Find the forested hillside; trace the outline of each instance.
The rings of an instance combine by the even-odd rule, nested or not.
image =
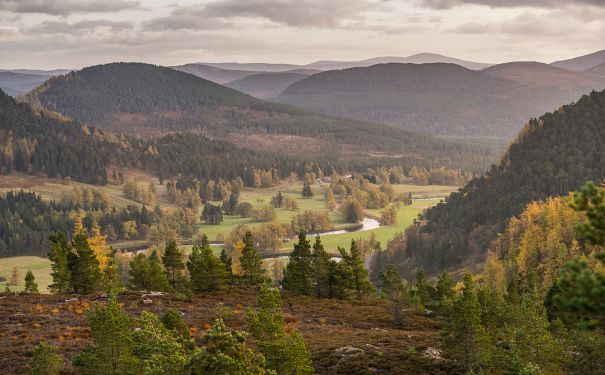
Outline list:
[[[548,85],[530,85],[535,73],[526,74],[526,82],[520,83],[515,80],[495,76],[502,68],[489,68],[486,72],[470,70],[454,64],[383,64],[369,67],[323,72],[297,82],[289,87],[275,100],[323,113],[395,125],[412,130],[435,134],[462,136],[476,136],[512,138],[529,118],[555,109],[578,98],[592,89],[605,89],[605,80],[597,79],[575,85],[560,85],[558,76],[550,74]],[[566,71],[552,67],[560,73],[568,75]]]
[[[484,148],[458,142],[448,141],[387,126],[340,118],[323,116],[279,104],[262,101],[217,84],[171,69],[146,64],[116,63],[91,67],[59,77],[53,78],[27,95],[25,99],[33,105],[47,107],[77,121],[127,134],[150,135],[170,131],[195,131],[239,145],[251,148],[268,148],[287,153],[308,154],[327,153],[334,157],[342,153],[348,156],[376,151],[393,153],[412,159],[429,160],[457,167],[473,166],[474,171],[483,169],[494,156]]]
[[[531,121],[523,130],[499,163],[482,177],[473,180],[442,203],[428,210],[420,224],[409,229],[406,233],[407,240],[393,242],[382,260],[386,265],[395,258],[401,269],[409,274],[417,267],[423,267],[428,271],[435,273],[449,267],[472,264],[485,259],[485,251],[497,232],[502,230],[507,219],[520,213],[529,202],[565,194],[577,189],[587,181],[602,181],[605,173],[605,90],[585,96],[575,103]]]

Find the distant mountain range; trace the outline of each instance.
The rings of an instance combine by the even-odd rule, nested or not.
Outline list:
[[[326,114],[349,117],[367,121],[384,123],[398,126],[411,130],[450,136],[475,136],[512,138],[528,119],[578,99],[581,95],[605,88],[605,77],[590,73],[569,71],[546,64],[531,62],[517,62],[493,66],[481,71],[472,70],[453,64],[385,64],[322,72],[296,82],[285,89],[276,101]]]
[[[225,69],[234,70],[262,71],[267,72],[282,72],[300,69],[309,69],[323,71],[328,70],[345,69],[355,67],[361,67],[387,63],[413,63],[417,64],[434,63],[453,63],[471,69],[479,70],[490,66],[490,64],[472,62],[432,53],[422,53],[404,57],[390,56],[373,58],[357,61],[342,61],[324,60],[302,65],[288,64],[243,63],[200,63],[198,64]]]

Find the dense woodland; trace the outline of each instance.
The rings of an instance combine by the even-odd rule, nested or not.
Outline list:
[[[98,126],[121,133],[134,134],[156,134],[169,131],[195,130],[233,143],[257,147],[253,135],[284,137],[291,136],[296,138],[283,142],[282,148],[317,154],[317,149],[335,157],[341,152],[348,154],[372,151],[383,151],[404,155],[409,160],[423,160],[449,167],[460,167],[478,172],[496,157],[493,151],[471,144],[445,140],[388,126],[316,114],[292,107],[262,101],[206,80],[175,70],[146,64],[124,63],[116,63],[90,67],[67,75],[54,78],[24,97],[35,107],[43,106],[72,119],[93,126]]]
[[[503,229],[507,219],[520,213],[530,201],[545,199],[550,196],[565,195],[569,192],[577,189],[587,181],[601,181],[605,175],[605,132],[603,126],[605,119],[605,92],[594,92],[575,103],[531,121],[511,145],[501,161],[482,177],[474,179],[444,202],[428,210],[418,223],[406,231],[407,240],[394,241],[390,247],[402,270],[409,272],[420,265],[431,273],[437,273],[446,268],[460,265],[463,261],[480,262],[485,258],[485,251],[497,233]],[[386,254],[385,264],[390,263]]]

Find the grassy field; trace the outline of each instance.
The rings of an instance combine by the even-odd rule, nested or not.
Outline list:
[[[391,226],[383,226],[372,230],[322,236],[322,242],[329,252],[336,254],[338,246],[348,248],[352,239],[369,238],[373,233],[384,249],[389,241],[396,233],[404,231],[424,209],[439,202],[439,199],[456,190],[457,186],[434,186],[392,185],[397,194],[412,193],[413,198],[423,198],[415,200],[411,206],[399,205],[397,225]],[[269,205],[272,197],[279,191],[284,195],[295,199],[299,209],[295,211],[276,209],[277,221],[283,224],[289,224],[294,216],[307,210],[327,212],[333,224],[335,230],[350,228],[352,224],[344,222],[339,213],[330,211],[325,207],[324,193],[328,186],[313,185],[314,197],[306,200],[301,195],[302,183],[285,181],[280,186],[269,188],[245,188],[241,193],[240,202],[248,202],[255,207]],[[39,193],[45,199],[60,199],[64,193],[72,191],[76,183],[67,184],[59,180],[51,180],[38,177],[18,174],[9,176],[3,176],[0,180],[0,193],[17,188],[21,188]],[[10,258],[0,258],[0,275],[9,278],[14,266],[18,268],[20,285],[11,288],[18,291],[23,288],[23,278],[28,269],[32,269],[41,292],[47,292],[46,288],[50,281],[50,264],[46,259],[32,256]],[[206,234],[211,241],[226,237],[237,225],[244,224],[252,228],[261,224],[250,219],[237,216],[225,215],[223,223],[216,225],[198,224],[199,234]],[[175,207],[166,200],[165,190],[154,177],[134,171],[125,171],[126,178],[135,178],[142,183],[153,182],[158,185],[158,199],[162,207]],[[115,205],[119,206],[131,204],[141,205],[123,197],[121,185],[109,184],[98,188],[110,196]],[[138,249],[145,248],[149,242],[143,240],[121,241],[110,245],[118,249],[133,248]],[[292,249],[294,240],[283,244],[280,252],[287,255]],[[380,217],[381,211],[368,209],[365,213],[373,217]],[[181,245],[182,249],[188,253],[192,245]],[[272,260],[266,260],[268,270],[272,270]],[[216,254],[220,253],[221,247],[216,247]],[[4,290],[4,283],[0,283],[0,288]]]
[[[24,277],[28,270],[31,270],[34,275],[38,288],[41,293],[48,293],[47,287],[52,281],[50,274],[51,271],[49,259],[33,256],[18,256],[20,257],[2,258],[0,260],[0,276],[4,276],[9,281],[12,274],[13,268],[17,266],[18,274],[18,285],[9,287],[14,291],[21,291],[24,287]],[[2,282],[0,285],[0,291],[4,290],[6,282]]]

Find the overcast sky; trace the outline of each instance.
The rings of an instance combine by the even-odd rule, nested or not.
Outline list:
[[[549,62],[605,49],[605,0],[209,0],[205,1],[147,0],[0,0],[0,68],[76,68],[113,61],[139,61],[167,65],[173,65],[191,62],[268,62],[307,63],[323,59],[354,60],[380,56],[405,56],[422,52],[432,52],[480,62],[502,62],[516,60],[532,60]]]

